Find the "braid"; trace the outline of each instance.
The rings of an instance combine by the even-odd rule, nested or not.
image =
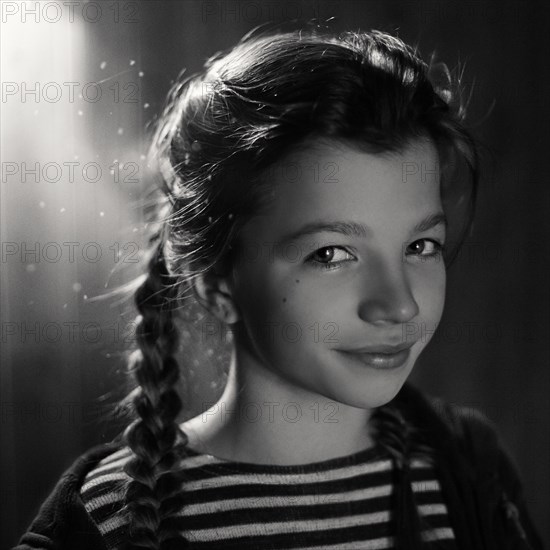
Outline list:
[[[400,550],[415,550],[423,548],[421,533],[423,522],[418,513],[411,484],[410,471],[410,462],[413,455],[421,455],[429,458],[433,450],[419,437],[419,433],[403,416],[395,406],[389,404],[378,408],[374,411],[371,420],[376,441],[391,455],[394,466],[394,488],[392,504],[393,520],[393,525],[395,536],[395,549]]]
[[[134,455],[125,467],[125,471],[132,479],[126,488],[124,512],[128,518],[129,528],[127,550],[140,549],[167,549],[179,533],[170,527],[169,515],[181,505],[182,495],[177,494],[177,476],[173,470],[187,443],[187,436],[180,430],[176,420],[182,406],[176,387],[179,377],[179,366],[172,354],[176,351],[178,340],[177,330],[173,317],[173,287],[165,282],[170,276],[166,266],[161,240],[149,262],[148,276],[136,292],[135,301],[140,315],[136,333],[139,348],[132,357],[134,375],[138,386],[133,393],[133,406],[138,416],[126,429],[124,436]],[[180,538],[178,548],[184,547]]]

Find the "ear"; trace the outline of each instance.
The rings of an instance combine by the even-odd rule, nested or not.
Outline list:
[[[221,321],[227,324],[235,324],[240,318],[237,306],[234,300],[230,284],[227,276],[223,276],[216,274],[210,270],[196,275],[193,281],[193,292],[200,304]]]

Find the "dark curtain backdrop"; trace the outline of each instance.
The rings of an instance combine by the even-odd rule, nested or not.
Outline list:
[[[2,80],[22,83],[79,81],[73,103],[66,93],[56,102],[2,95],[2,163],[12,162],[2,177],[1,217],[2,265],[1,407],[2,419],[1,548],[14,544],[63,470],[84,450],[113,436],[117,426],[105,413],[120,395],[125,344],[132,341],[132,302],[96,301],[92,299],[141,272],[143,214],[135,202],[151,179],[144,164],[148,124],[158,114],[171,82],[185,66],[189,73],[199,70],[206,57],[235,43],[243,34],[261,23],[294,18],[328,20],[336,30],[376,28],[398,33],[405,41],[416,43],[425,57],[433,50],[452,68],[465,64],[463,79],[471,94],[470,121],[483,148],[483,171],[477,221],[463,253],[449,272],[447,305],[439,331],[415,367],[413,380],[425,390],[459,404],[481,409],[495,424],[520,469],[533,516],[546,542],[550,542],[549,423],[549,379],[548,208],[548,10],[542,1],[309,1],[187,1],[99,2],[103,10],[98,18],[96,6],[78,5],[70,22],[66,8],[60,22],[23,22],[11,14],[2,25]],[[73,182],[65,171],[59,182],[41,174],[38,181],[10,173],[23,162],[79,162]],[[198,363],[192,388],[195,393],[189,409],[200,413],[202,402],[216,399],[221,388],[211,387],[209,378],[217,372],[210,355]],[[55,249],[42,250],[47,242],[77,242],[72,262],[66,244],[55,261]],[[103,97],[91,102],[93,89],[87,89],[84,100],[77,96],[86,82],[101,82]],[[103,170],[98,182],[81,168],[94,160]],[[19,253],[23,247],[33,248],[40,242],[38,257]]]

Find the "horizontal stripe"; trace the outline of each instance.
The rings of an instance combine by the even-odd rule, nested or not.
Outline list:
[[[454,534],[451,528],[445,527],[446,528],[441,528],[425,531],[422,532],[422,538],[424,542],[429,542],[437,540],[454,539]]]
[[[98,478],[93,479],[83,484],[81,491],[81,495],[86,496],[86,493],[92,489],[97,487],[103,484],[110,484],[115,487],[126,482],[131,479],[128,475],[122,472],[116,472],[118,473],[106,474]]]
[[[222,501],[209,501],[185,506],[179,515],[185,516],[211,513],[213,503],[217,512],[247,508],[272,508],[292,504],[298,506],[325,504],[346,503],[352,501],[365,500],[391,495],[392,485],[383,485],[378,487],[372,487],[339,493],[330,493],[312,494],[293,497],[270,496],[227,499]],[[105,496],[92,499],[85,504],[88,511],[93,511],[105,504],[112,504],[120,502],[120,496],[114,492]]]
[[[129,457],[125,457],[108,463],[97,468],[93,470],[92,475],[88,474],[86,477],[86,481],[90,481],[95,478],[105,474],[118,471],[122,471],[125,464],[129,461]]]
[[[216,512],[221,512],[229,510],[236,510],[246,508],[271,508],[291,505],[296,506],[311,506],[323,504],[329,504],[346,503],[354,501],[372,499],[378,497],[391,495],[392,485],[384,485],[382,486],[356,490],[339,493],[331,493],[313,494],[293,497],[267,496],[256,498],[237,498],[230,500],[216,501],[215,506]],[[183,516],[205,514],[212,512],[212,502],[203,503],[185,506],[179,515]]]
[[[281,474],[275,473],[260,473],[248,474],[224,475],[216,478],[215,481],[220,485],[237,485],[249,483],[252,477],[259,482],[266,485],[297,484],[315,483],[321,481],[342,480],[355,477],[361,475],[392,470],[392,460],[382,460],[372,463],[355,465],[346,467],[335,468],[321,472]],[[184,489],[193,490],[198,485],[192,482],[184,485]]]
[[[431,463],[424,459],[414,459],[410,461],[410,466],[413,470],[416,469],[429,469],[433,467]]]
[[[105,495],[94,498],[85,502],[85,506],[86,510],[90,513],[95,512],[103,507],[109,507],[110,512],[115,506],[121,507],[124,501],[124,497],[122,493],[114,493],[106,493]],[[98,516],[101,517],[101,514]]]
[[[441,490],[438,480],[426,480],[424,481],[418,481],[412,482],[412,488],[415,493],[418,492],[437,491]]]
[[[394,540],[393,537],[385,537],[376,539],[347,542],[342,544],[320,545],[300,547],[300,550],[383,550],[392,548]]]
[[[236,526],[229,526],[223,529],[223,538],[228,539],[245,536],[271,535],[292,532],[298,532],[303,533],[320,530],[321,526],[323,530],[340,528],[350,526],[366,525],[380,523],[385,523],[389,521],[389,512],[384,511],[375,513],[342,518],[328,519],[321,521],[290,521],[286,520],[265,524],[247,524]],[[195,540],[206,541],[216,540],[220,538],[220,531],[217,529],[204,529],[186,532],[186,537],[193,541]]]
[[[127,522],[121,517],[117,515],[110,519],[100,523],[98,526],[99,529],[102,534],[105,535],[111,532],[120,527],[123,527],[127,525]]]
[[[417,506],[418,512],[422,516],[433,516],[441,514],[447,514],[447,507],[443,504],[425,504],[422,506]]]
[[[291,505],[296,506],[313,506],[327,503],[345,505],[353,501],[370,499],[382,496],[388,496],[391,491],[391,486],[380,487],[342,493],[338,495],[338,501],[334,500],[334,495],[307,495],[296,499],[291,502],[283,497],[272,497],[268,496],[257,499],[235,499],[231,501],[213,501],[196,505],[186,505],[175,517],[197,516],[215,513],[217,514],[225,512],[245,509],[260,508],[268,509]],[[115,493],[89,500],[85,505],[86,509],[91,513],[105,505],[122,507],[123,502]],[[442,515],[447,514],[446,505],[438,503],[418,506],[418,512],[421,516]]]

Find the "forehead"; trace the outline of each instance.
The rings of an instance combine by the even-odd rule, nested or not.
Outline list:
[[[267,173],[270,185],[269,206],[260,217],[284,225],[306,221],[311,218],[320,219],[354,219],[370,224],[381,218],[393,217],[395,223],[407,220],[437,208],[440,204],[438,155],[435,147],[430,140],[418,140],[410,143],[402,151],[387,153],[368,153],[338,142],[318,141],[301,148],[274,165]]]

